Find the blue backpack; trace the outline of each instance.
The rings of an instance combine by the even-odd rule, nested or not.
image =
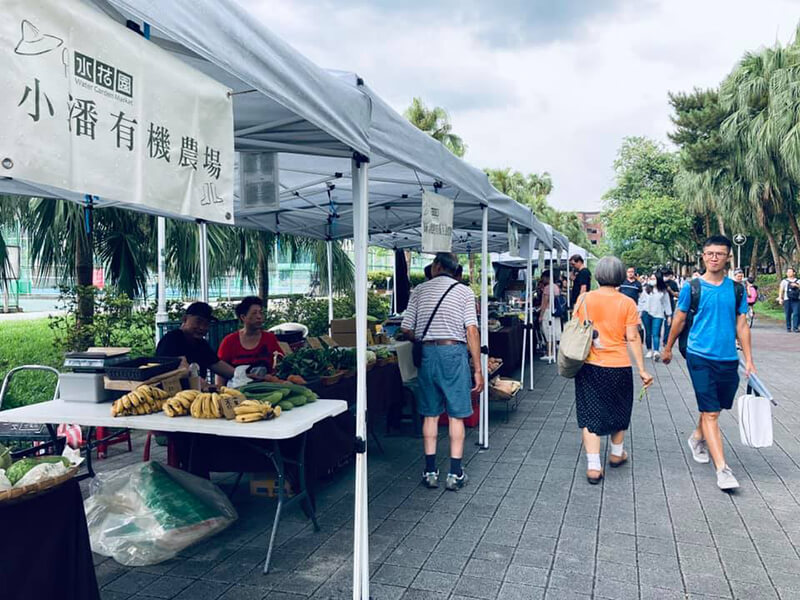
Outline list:
[[[567,299],[562,295],[560,294],[554,297],[554,301],[552,313],[552,317],[563,318],[567,316]]]

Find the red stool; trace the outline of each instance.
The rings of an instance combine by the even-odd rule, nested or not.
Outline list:
[[[126,430],[119,433],[111,439],[102,443],[98,443],[97,448],[98,454],[98,458],[102,459],[106,458],[107,450],[109,446],[121,443],[127,443],[129,452],[132,451],[132,444],[129,430]],[[106,437],[107,433],[107,428],[103,427],[97,427],[95,430],[95,439],[100,440]]]
[[[168,433],[166,434],[162,434],[167,436],[167,463],[169,467],[179,468],[178,454],[176,450],[176,446],[173,437]],[[161,432],[148,431],[144,445],[143,458],[142,457],[143,462],[148,462],[150,459],[150,449],[153,436],[157,435],[161,435]]]

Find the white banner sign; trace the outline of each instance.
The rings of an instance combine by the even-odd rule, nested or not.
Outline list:
[[[228,89],[87,4],[76,0],[4,0],[0,32],[0,70],[4,87],[0,99],[0,175],[79,193],[215,222],[233,222],[233,114]]]
[[[520,257],[520,242],[517,225],[509,221],[508,224],[508,252],[511,256],[516,257]]]
[[[424,191],[422,195],[422,252],[432,253],[441,252],[450,252],[452,244],[452,230],[454,203],[452,199],[442,195]]]

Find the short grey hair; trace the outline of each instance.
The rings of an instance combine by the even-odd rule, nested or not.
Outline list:
[[[434,263],[438,264],[448,275],[455,275],[459,265],[458,257],[455,254],[446,252],[440,252],[435,255]]]
[[[625,266],[619,258],[612,256],[607,256],[600,259],[595,268],[595,278],[600,286],[611,286],[618,287],[623,283],[626,277],[626,270]]]

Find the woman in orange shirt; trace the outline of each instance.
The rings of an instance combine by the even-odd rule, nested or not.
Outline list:
[[[595,270],[595,277],[600,287],[596,290],[585,293],[576,301],[577,318],[593,321],[594,337],[588,358],[575,379],[576,407],[578,425],[582,430],[583,442],[587,457],[587,478],[590,484],[598,484],[603,477],[603,469],[600,459],[600,436],[611,435],[611,453],[609,461],[611,467],[618,467],[627,461],[628,455],[623,448],[624,435],[629,426],[633,401],[633,381],[629,347],[635,360],[642,383],[646,388],[652,384],[653,378],[644,368],[644,360],[639,334],[639,317],[635,301],[616,290],[626,277],[625,267],[617,257],[601,258]]]

